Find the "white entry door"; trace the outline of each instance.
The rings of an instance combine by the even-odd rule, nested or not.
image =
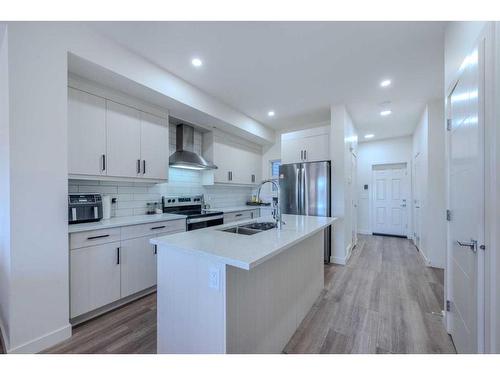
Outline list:
[[[374,185],[372,200],[372,232],[375,234],[382,234],[402,236],[406,236],[406,225],[407,221],[406,216],[406,208],[408,196],[407,177],[407,171],[406,164],[398,164],[394,165],[388,165],[374,166],[373,173],[373,187]]]
[[[447,267],[448,293],[447,298],[450,302],[450,310],[447,314],[450,334],[459,353],[476,353],[482,351],[482,340],[484,321],[483,299],[482,301],[484,279],[481,275],[483,256],[480,246],[484,240],[484,194],[483,190],[484,172],[483,111],[482,111],[484,71],[479,63],[482,54],[476,49],[465,61],[462,72],[456,85],[448,100],[450,111],[451,128],[448,134],[448,165],[449,181],[448,190],[451,215],[448,225],[448,263]]]

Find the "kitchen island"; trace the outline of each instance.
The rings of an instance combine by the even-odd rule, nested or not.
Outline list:
[[[281,230],[276,228],[249,235],[224,231],[235,226],[265,221],[265,219],[250,220],[151,239],[151,243],[158,246],[158,337],[158,353],[280,353],[311,307],[324,286],[323,265],[324,243],[324,230],[334,222],[335,218],[289,215],[283,215],[284,224]]]

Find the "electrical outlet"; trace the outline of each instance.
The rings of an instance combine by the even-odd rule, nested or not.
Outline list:
[[[215,268],[211,268],[210,270],[209,268],[209,288],[219,290],[220,286],[220,274],[219,269]]]

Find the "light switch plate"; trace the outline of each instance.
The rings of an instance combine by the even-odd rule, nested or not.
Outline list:
[[[214,290],[219,290],[220,288],[220,273],[219,269],[215,268],[210,268],[209,271],[209,288],[216,289]]]

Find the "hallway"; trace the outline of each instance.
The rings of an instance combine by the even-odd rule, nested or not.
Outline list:
[[[284,350],[288,353],[455,353],[453,343],[443,327],[440,316],[433,314],[442,310],[443,302],[443,270],[426,267],[416,249],[409,240],[398,238],[360,235],[358,244],[346,266],[331,265],[325,266],[325,289]]]

